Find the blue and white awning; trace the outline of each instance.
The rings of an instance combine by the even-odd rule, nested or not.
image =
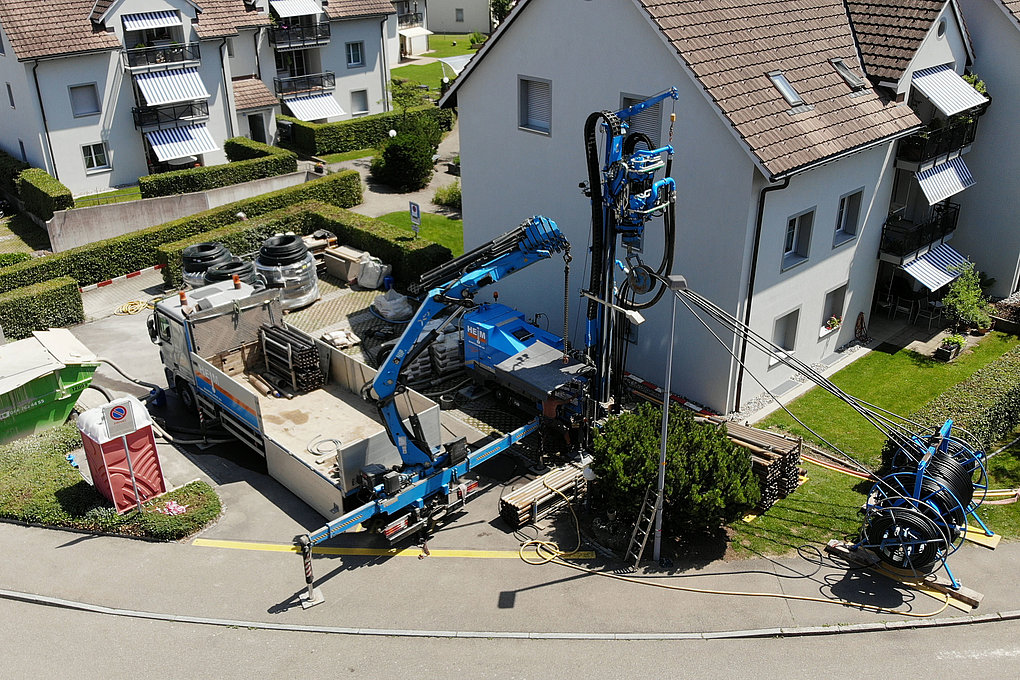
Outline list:
[[[161,11],[122,15],[124,31],[136,31],[182,25],[182,20],[178,12],[173,10]]]
[[[334,97],[329,94],[319,94],[317,95],[307,96],[285,99],[283,103],[289,107],[294,117],[306,122],[341,116],[345,113]]]
[[[921,257],[907,264],[903,265],[902,269],[930,290],[934,291],[951,282],[960,275],[962,267],[966,266],[968,260],[948,245],[940,244]]]
[[[270,0],[269,4],[274,12],[280,17],[316,16],[322,13],[322,7],[320,3],[315,0]]]
[[[976,183],[962,158],[958,157],[944,163],[935,165],[923,171],[916,173],[916,177],[930,205],[934,205],[943,200],[963,191]]]
[[[955,71],[949,63],[912,73],[912,84],[918,90],[944,114],[950,116],[981,105],[989,101],[986,97],[978,92],[959,75]]]
[[[196,124],[178,128],[159,130],[144,134],[159,161],[165,162],[190,156],[195,156],[219,150],[210,133],[204,124]]]
[[[206,89],[196,67],[136,74],[135,79],[144,97],[146,104],[150,106],[158,106],[173,103],[208,99],[210,95]]]

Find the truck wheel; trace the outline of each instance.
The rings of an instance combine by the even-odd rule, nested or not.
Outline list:
[[[186,411],[193,413],[197,413],[197,402],[192,387],[182,379],[178,379],[176,383],[176,389],[178,397],[181,401]]]
[[[175,388],[176,382],[175,376],[173,372],[169,368],[165,368],[164,372],[168,389],[172,389]]]

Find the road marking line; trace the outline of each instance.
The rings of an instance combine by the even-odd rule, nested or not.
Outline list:
[[[194,546],[258,551],[299,553],[299,549],[293,545],[207,539],[198,538],[191,542]],[[388,549],[357,548],[313,547],[313,554],[352,556],[413,557],[417,558],[421,553],[420,548]],[[465,550],[432,548],[429,552],[431,557],[486,559],[521,559],[517,550]],[[570,559],[595,559],[595,553],[591,551],[580,551],[563,557]]]

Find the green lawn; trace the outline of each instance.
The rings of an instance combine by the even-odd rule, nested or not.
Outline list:
[[[992,332],[972,349],[964,352],[954,362],[944,363],[905,349],[892,354],[882,351],[873,351],[832,376],[832,381],[849,394],[905,417],[948,388],[966,379],[974,372],[1018,345],[1018,337]],[[878,430],[837,398],[817,387],[787,405],[789,410],[824,437],[840,448],[855,455],[868,464],[877,465],[885,438]],[[782,429],[809,439],[815,439],[784,412],[778,411],[759,422],[758,426]]]
[[[415,64],[393,68],[391,72],[392,77],[397,78],[404,78],[428,86],[430,95],[438,97],[440,91],[441,81],[444,75],[443,66],[440,62],[434,62],[429,64],[419,65]],[[450,76],[449,70],[447,66],[447,72]]]
[[[478,51],[470,49],[470,34],[435,34],[428,37],[430,50],[423,56],[438,58],[443,58],[474,53]]]
[[[464,253],[463,238],[463,221],[429,213],[422,213],[422,222],[419,237],[433,241],[449,248],[455,257]],[[412,230],[409,211],[402,211],[383,215],[379,219],[410,231]]]
[[[100,193],[83,196],[76,198],[74,207],[78,208],[138,200],[142,199],[138,186],[131,186]]]
[[[372,148],[368,148],[339,153],[319,156],[328,163],[335,163],[349,160],[353,160],[373,156],[377,150]]]
[[[43,228],[39,227],[25,215],[18,213],[10,217],[0,217],[0,253],[8,253],[19,252],[30,253],[36,250],[49,249],[50,245],[47,232]]]
[[[807,543],[821,549],[829,539],[856,535],[862,522],[858,512],[872,483],[805,463],[809,481],[752,522],[737,522],[730,526],[734,549],[741,554],[782,554]],[[831,377],[832,381],[850,394],[901,415],[908,415],[928,401],[1019,344],[1020,338],[993,332],[950,364],[937,362],[906,349],[892,353],[873,351]],[[880,432],[843,403],[818,387],[788,405],[789,409],[823,436],[869,465],[877,466],[884,438]],[[1020,443],[989,461],[989,488],[1016,488],[1020,483]],[[1020,504],[981,507],[979,514],[996,532],[1008,538],[1020,537]],[[781,410],[759,422],[757,426],[783,429],[810,439],[809,434]]]

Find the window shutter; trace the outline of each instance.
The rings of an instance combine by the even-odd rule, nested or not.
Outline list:
[[[547,82],[528,80],[526,84],[527,104],[526,126],[532,128],[549,132],[551,124],[551,85]]]
[[[651,140],[652,148],[658,148],[660,143],[661,127],[661,103],[656,104],[640,112],[628,120],[629,126],[628,133],[643,133]],[[645,100],[624,96],[623,101],[623,108],[628,108]]]

